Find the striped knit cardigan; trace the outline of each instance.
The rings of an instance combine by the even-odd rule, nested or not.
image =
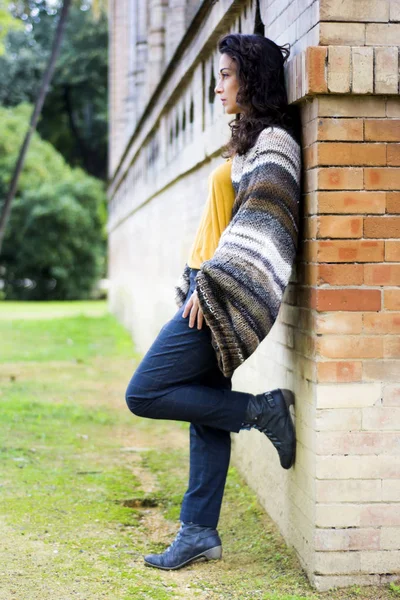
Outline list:
[[[260,134],[254,146],[242,156],[237,155],[233,158],[231,179],[236,193],[230,223],[223,232],[213,257],[203,263],[196,277],[196,289],[205,320],[211,331],[211,341],[217,356],[219,368],[226,377],[231,377],[235,369],[251,355],[270,330],[277,317],[284,291],[288,283],[295,256],[298,236],[301,163],[301,148],[290,134],[277,126],[264,129]],[[189,287],[189,268],[187,264],[175,288],[175,298],[179,308],[184,303]]]

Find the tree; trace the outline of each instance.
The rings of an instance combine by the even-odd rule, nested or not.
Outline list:
[[[17,190],[18,181],[22,171],[31,138],[35,130],[54,70],[56,61],[59,51],[69,9],[72,0],[64,0],[55,35],[52,49],[35,105],[33,110],[28,129],[21,147],[10,184],[9,190],[4,202],[0,218],[0,254],[5,233],[5,229],[8,221],[11,210],[11,206]]]
[[[107,136],[108,132],[107,117],[107,70],[108,60],[107,45],[108,41],[107,20],[104,11],[82,10],[86,6],[75,2],[71,7],[56,68],[38,126],[39,133],[59,150],[71,165],[82,167],[94,176],[105,179],[107,174]],[[25,19],[26,27],[24,31],[12,32],[7,37],[7,53],[0,59],[0,79],[3,84],[0,89],[0,103],[6,106],[14,106],[22,102],[34,103],[42,74],[51,49],[50,42],[53,36],[57,19],[57,12],[49,9],[45,1],[35,2],[35,12],[17,13]]]
[[[105,251],[105,222],[106,218],[104,186],[101,182],[87,175],[80,169],[69,167],[59,153],[36,133],[33,137],[19,185],[19,192],[14,204],[5,238],[1,260],[1,276],[4,283],[4,292],[7,299],[43,300],[48,299],[75,299],[88,297],[94,284],[104,271]],[[13,109],[0,109],[0,194],[7,188],[13,164],[29,117],[30,107],[22,105]]]

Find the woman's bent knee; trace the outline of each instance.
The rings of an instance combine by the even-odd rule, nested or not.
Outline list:
[[[126,402],[128,407],[131,412],[137,416],[144,417],[149,416],[149,406],[151,403],[148,398],[144,398],[136,393],[132,386],[128,386],[125,396]]]

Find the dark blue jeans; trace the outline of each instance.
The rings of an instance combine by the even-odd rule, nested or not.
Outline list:
[[[185,421],[190,422],[190,472],[188,488],[184,496],[180,516],[181,521],[190,522],[205,526],[217,527],[230,457],[231,445],[230,432],[239,432],[251,394],[231,390],[231,379],[224,376],[218,366],[215,352],[211,344],[211,332],[204,320],[202,329],[197,330],[197,321],[193,328],[189,328],[189,316],[182,318],[185,305],[195,289],[195,276],[199,270],[192,269],[190,275],[190,287],[184,304],[170,321],[163,326],[154,342],[137,368],[127,388],[126,399],[129,409],[136,415],[149,418]]]

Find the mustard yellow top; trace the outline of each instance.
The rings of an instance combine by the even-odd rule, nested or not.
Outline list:
[[[203,262],[212,258],[222,233],[231,220],[232,211],[235,195],[231,179],[231,170],[232,162],[230,158],[224,163],[211,172],[208,179],[208,197],[205,205],[200,223],[192,246],[187,263],[190,268],[199,269]]]

